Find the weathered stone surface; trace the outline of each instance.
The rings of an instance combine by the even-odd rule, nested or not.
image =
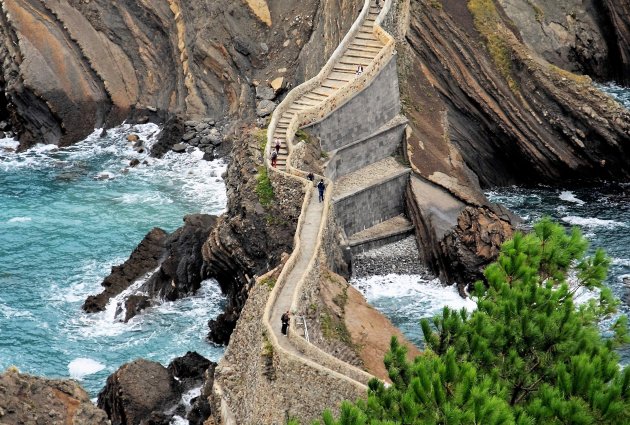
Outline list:
[[[168,119],[159,135],[156,143],[151,147],[151,156],[160,158],[170,150],[172,146],[180,142],[185,130],[184,123],[183,125],[182,120],[179,116],[175,116]]]
[[[109,423],[105,412],[93,405],[86,391],[81,388],[76,382],[68,380],[51,380],[19,373],[16,369],[10,368],[4,372],[0,374],[0,422],[4,424],[52,424],[95,425],[105,425]]]
[[[258,103],[258,105],[256,109],[256,113],[259,117],[263,117],[269,115],[275,110],[276,104],[273,102],[269,100],[263,100]]]
[[[256,87],[256,97],[259,99],[269,100],[273,100],[275,98],[275,94],[274,89],[268,86],[264,85],[260,85]]]
[[[447,233],[441,243],[452,280],[456,281],[460,290],[483,278],[483,271],[488,264],[495,260],[503,243],[513,235],[512,225],[498,217],[495,213],[484,207],[479,208],[467,207],[459,215],[457,225],[454,229]]]
[[[185,152],[189,145],[184,143],[178,143],[174,145],[173,144],[172,150],[177,153],[181,153]]]
[[[99,393],[97,405],[106,412],[111,421],[112,425],[135,425],[150,419],[153,414],[153,421],[178,403],[181,391],[178,383],[165,367],[158,363],[142,359],[138,359],[122,366],[113,374],[108,377],[105,388]]]
[[[138,314],[143,310],[151,306],[151,302],[149,297],[144,295],[130,295],[125,301],[125,313],[124,322],[126,322]]]
[[[284,81],[284,77],[277,77],[270,82],[270,85],[273,90],[273,91],[277,93],[282,87],[283,89]]]

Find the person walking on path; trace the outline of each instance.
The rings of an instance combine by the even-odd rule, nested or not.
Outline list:
[[[279,153],[275,150],[273,150],[271,154],[271,166],[275,168],[276,166],[278,154]]]
[[[281,322],[282,324],[281,331],[283,335],[287,335],[287,330],[289,325],[290,319],[290,312],[287,310],[281,317]]]
[[[319,193],[319,201],[320,203],[323,202],[324,198],[324,192],[326,187],[323,179],[321,179],[317,186]]]
[[[281,143],[279,139],[275,139],[275,149],[277,153],[278,155],[281,147]]]

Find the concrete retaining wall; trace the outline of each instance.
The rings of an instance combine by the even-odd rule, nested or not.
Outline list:
[[[406,238],[414,233],[414,226],[410,226],[406,228],[403,228],[398,231],[376,237],[363,239],[349,243],[349,245],[352,255],[356,255],[368,251],[396,242]]]
[[[362,189],[338,199],[334,199],[336,217],[338,222],[343,228],[348,237],[358,232],[403,213],[405,204],[404,197],[405,191],[409,177],[410,170],[406,170],[398,174],[369,187]]]
[[[370,85],[330,115],[318,122],[309,126],[308,130],[314,134],[320,139],[323,151],[333,151],[359,140],[364,139],[377,132],[380,127],[397,116],[400,110],[400,104],[396,62],[396,55],[384,67],[382,71],[377,75]]]
[[[325,176],[333,180],[392,155],[400,147],[407,120],[403,117],[396,117],[381,128],[375,133],[366,138],[350,144],[339,149],[331,153],[331,157],[326,167]]]

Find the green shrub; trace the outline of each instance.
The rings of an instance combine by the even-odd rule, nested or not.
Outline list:
[[[259,201],[261,205],[266,206],[270,205],[274,198],[274,192],[273,187],[269,178],[268,171],[265,166],[260,166],[258,170],[256,192]]]

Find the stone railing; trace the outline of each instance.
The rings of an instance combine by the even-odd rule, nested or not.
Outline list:
[[[291,91],[275,110],[267,132],[267,142],[264,160],[273,181],[284,177],[297,178],[304,184],[305,196],[294,239],[294,250],[283,268],[267,301],[263,316],[264,327],[276,353],[290,361],[298,361],[326,375],[340,380],[355,387],[357,391],[365,393],[366,388],[365,384],[372,376],[364,371],[334,357],[307,342],[292,330],[289,337],[294,347],[305,356],[300,357],[284,349],[279,343],[270,321],[273,308],[290,272],[294,269],[302,249],[300,234],[304,226],[304,219],[313,191],[313,185],[304,178],[307,172],[294,168],[291,164],[294,134],[301,127],[324,118],[370,84],[382,68],[394,55],[394,39],[378,25],[391,8],[392,0],[387,0],[373,27],[374,35],[383,42],[384,46],[370,65],[365,68],[364,73],[339,89],[317,107],[297,112],[290,122],[286,132],[286,141],[288,153],[285,171],[272,167],[269,159],[275,133],[279,120],[295,101],[305,94],[322,84],[353,40],[369,13],[371,0],[365,0],[364,6],[355,22],[326,64],[317,75]],[[292,306],[297,308],[301,292],[306,283],[319,279],[321,261],[326,255],[322,242],[324,234],[330,227],[329,222],[333,184],[328,179],[322,219],[318,231],[315,252],[301,278],[293,295]]]

